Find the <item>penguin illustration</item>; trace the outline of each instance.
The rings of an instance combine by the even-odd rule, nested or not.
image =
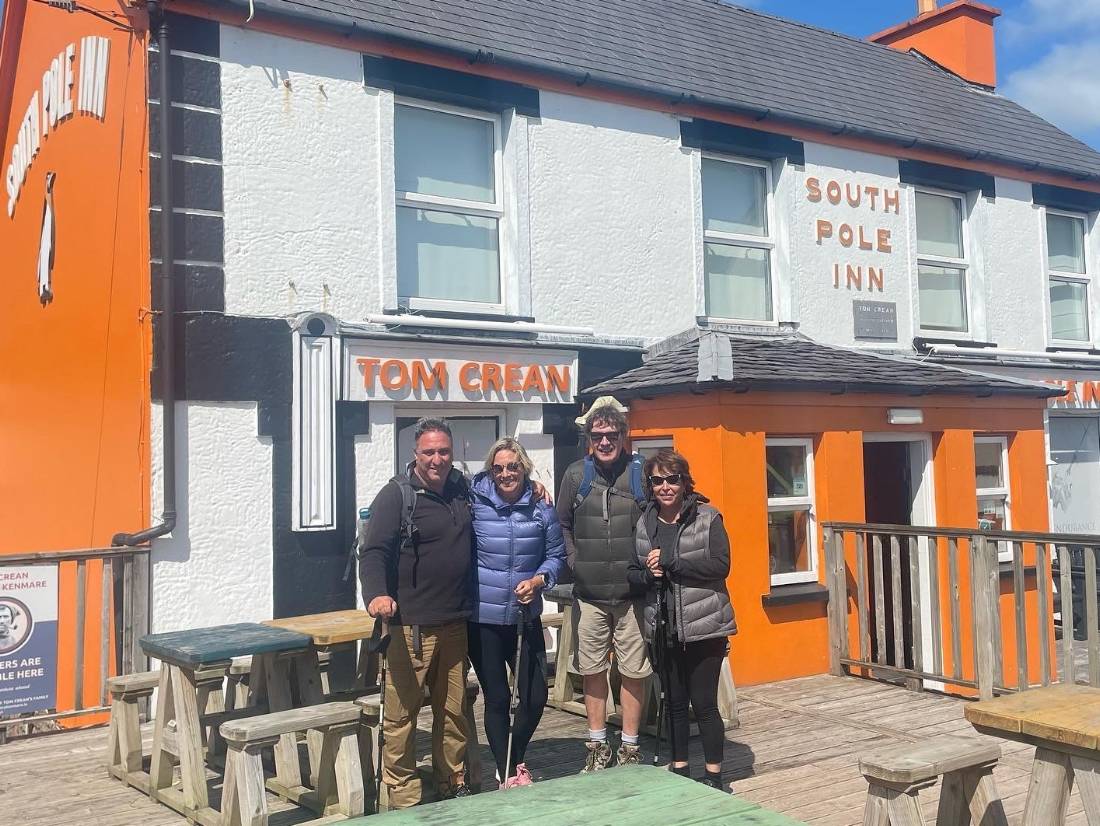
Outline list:
[[[45,195],[40,240],[40,247],[37,266],[38,284],[38,291],[41,304],[44,306],[53,300],[52,283],[52,271],[54,263],[55,241],[55,223],[53,199],[53,188],[57,173],[51,171],[46,173],[45,186]]]

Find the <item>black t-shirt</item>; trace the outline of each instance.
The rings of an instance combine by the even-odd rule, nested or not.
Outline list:
[[[677,523],[667,523],[658,518],[657,523],[656,537],[654,539],[654,547],[661,550],[660,558],[662,565],[667,567],[671,560],[675,558],[675,549],[681,525]]]

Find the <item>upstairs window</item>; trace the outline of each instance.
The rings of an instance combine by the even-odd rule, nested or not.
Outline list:
[[[502,217],[500,117],[435,105],[399,102],[395,107],[394,147],[395,151],[397,274],[399,300],[412,307],[448,307],[464,310],[498,310],[503,308],[500,256],[500,233]]]
[[[1083,216],[1046,210],[1046,251],[1047,273],[1050,307],[1051,337],[1052,341],[1085,342],[1090,341],[1089,308],[1089,276],[1086,263],[1085,248],[1086,224]]]
[[[922,329],[963,333],[968,332],[967,267],[964,226],[964,206],[962,197],[917,190],[916,195],[916,216],[920,325]]]
[[[703,157],[701,166],[704,237],[704,265],[706,313],[711,318],[771,322],[775,320],[772,258],[775,245],[769,215],[771,183],[768,165]]]

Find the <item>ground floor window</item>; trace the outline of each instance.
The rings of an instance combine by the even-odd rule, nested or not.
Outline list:
[[[817,558],[815,541],[812,440],[804,438],[769,438],[766,442],[766,480],[768,499],[769,567],[772,585],[812,581],[817,581]]]
[[[454,465],[470,477],[482,469],[489,449],[500,436],[501,422],[499,415],[476,416],[450,416],[443,412],[438,413],[424,412],[416,416],[399,415],[396,422],[397,428],[395,465],[398,472],[404,472],[405,468],[413,459],[414,446],[413,437],[416,421],[423,415],[437,416],[446,420],[452,431],[454,454]]]
[[[1050,453],[1052,462],[1050,469],[1050,488],[1052,519],[1051,530],[1060,533],[1094,534],[1098,528],[1096,504],[1100,499],[1100,419],[1094,416],[1077,416],[1062,415],[1050,417],[1049,424]]]
[[[980,530],[1003,531],[1011,529],[1009,489],[1007,436],[976,436],[974,440],[978,526]],[[1000,543],[998,555],[1000,561],[1012,562],[1012,550],[1008,543]]]
[[[648,459],[656,455],[659,450],[666,448],[673,449],[673,442],[671,438],[640,438],[632,440],[633,451]]]

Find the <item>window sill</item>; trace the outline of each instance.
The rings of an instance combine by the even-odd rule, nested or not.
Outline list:
[[[384,315],[406,315],[434,317],[455,319],[512,322],[528,322],[533,323],[537,320],[533,317],[509,315],[502,311],[467,311],[431,308],[427,306],[411,308],[403,304],[396,308],[386,308],[382,311]]]
[[[927,350],[930,345],[941,344],[952,344],[962,347],[969,347],[977,349],[995,349],[998,345],[994,342],[981,341],[968,338],[966,334],[960,333],[957,337],[949,335],[923,335],[915,336],[913,340],[914,348],[920,351]]]
[[[1052,342],[1046,346],[1045,350],[1049,353],[1057,353],[1061,352],[1085,355],[1100,355],[1100,350],[1095,349],[1090,342],[1073,343],[1069,342]]]
[[[823,585],[817,582],[807,582],[772,586],[769,593],[762,595],[761,600],[764,607],[768,608],[796,604],[800,604],[817,602],[828,603],[828,589]]]

